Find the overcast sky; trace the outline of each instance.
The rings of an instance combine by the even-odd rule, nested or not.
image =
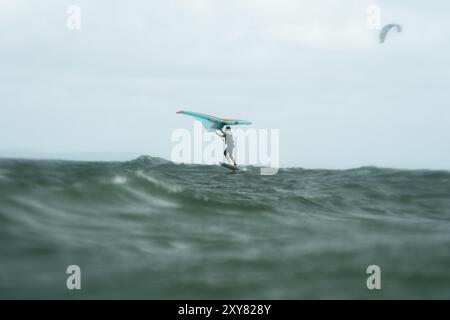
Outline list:
[[[61,157],[112,159],[144,154],[169,158],[173,143],[169,140],[175,128],[192,128],[192,120],[174,113],[182,109],[229,117],[251,120],[254,128],[280,128],[280,165],[313,168],[347,168],[368,165],[408,168],[450,169],[450,67],[450,25],[448,1],[284,0],[260,0],[78,1],[46,0],[40,1],[0,0],[0,156]],[[367,6],[375,4],[381,8],[381,24],[398,23],[405,29],[401,34],[391,33],[383,46],[378,43],[378,31],[367,28]],[[67,7],[70,3],[81,7],[81,30],[71,31],[66,27]]]

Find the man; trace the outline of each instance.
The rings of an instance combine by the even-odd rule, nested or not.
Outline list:
[[[224,151],[224,155],[229,163],[234,165],[236,167],[237,165],[233,158],[234,140],[231,131],[231,127],[226,125],[224,133],[221,128],[220,133],[215,133],[225,140],[226,148]]]

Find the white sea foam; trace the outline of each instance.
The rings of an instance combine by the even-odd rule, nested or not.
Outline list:
[[[143,178],[148,181],[159,187],[163,188],[167,191],[174,193],[178,193],[182,191],[183,190],[181,186],[174,184],[170,184],[166,182],[162,181],[139,170],[136,173],[137,176]]]
[[[112,183],[115,184],[125,184],[127,182],[127,178],[123,176],[114,176],[113,180],[112,178]]]

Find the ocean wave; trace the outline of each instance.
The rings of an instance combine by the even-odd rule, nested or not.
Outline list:
[[[220,166],[178,165],[166,160],[145,156],[129,162],[80,162],[70,161],[0,160],[0,260],[5,263],[0,271],[3,288],[13,297],[49,297],[60,284],[48,284],[53,291],[41,290],[40,278],[52,279],[53,268],[76,261],[110,280],[122,274],[127,278],[118,289],[139,298],[148,293],[155,297],[180,298],[190,284],[201,287],[207,282],[212,286],[190,298],[224,297],[223,292],[234,292],[233,298],[246,298],[259,291],[261,297],[293,297],[298,290],[312,290],[317,284],[318,270],[358,282],[368,263],[380,261],[386,266],[399,265],[407,269],[411,276],[421,275],[418,265],[433,265],[427,272],[447,280],[450,257],[445,249],[450,245],[450,173],[445,171],[407,170],[366,167],[347,170],[313,170],[298,168],[281,169],[275,176],[259,176],[257,167],[233,174]],[[86,296],[100,298],[107,296],[108,286],[99,283],[96,290],[83,292]],[[419,292],[421,284],[406,291],[396,291],[397,296]],[[159,280],[158,285],[143,283],[139,275]],[[26,265],[39,266],[33,272],[17,273]],[[273,286],[282,286],[286,292],[274,295]],[[411,286],[399,276],[391,281]],[[255,284],[257,279],[266,279],[267,286]],[[30,294],[38,289],[45,292],[42,296]],[[337,281],[332,285],[347,288],[345,283]],[[437,283],[442,293],[449,288]],[[204,277],[217,279],[209,282]],[[28,288],[23,293],[17,288]]]

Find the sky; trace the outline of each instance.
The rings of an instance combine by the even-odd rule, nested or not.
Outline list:
[[[169,159],[173,145],[170,134],[178,128],[193,129],[192,120],[174,113],[179,110],[190,110],[224,117],[251,120],[255,129],[280,129],[280,166],[312,168],[347,168],[370,166],[450,170],[450,87],[450,42],[449,1],[285,0],[207,0],[130,1],[46,0],[42,1],[0,0],[0,157],[60,158],[94,160],[125,160],[144,154]],[[385,44],[378,44],[378,30],[368,27],[368,6],[380,7],[381,24],[400,23],[404,32],[389,34]],[[81,29],[72,31],[67,27],[68,5],[77,5],[81,10]]]

